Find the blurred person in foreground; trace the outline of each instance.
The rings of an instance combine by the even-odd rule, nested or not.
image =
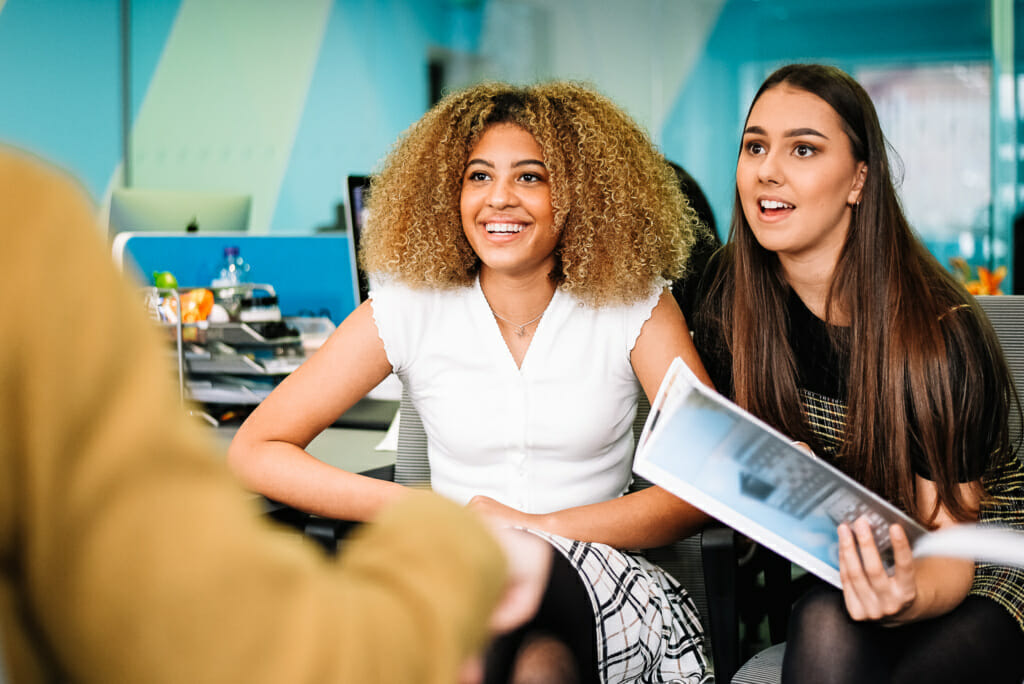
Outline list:
[[[261,521],[252,496],[241,489],[215,455],[210,437],[183,412],[173,388],[166,352],[142,312],[142,303],[111,264],[85,195],[74,183],[20,151],[0,147],[0,227],[5,247],[0,254],[0,553],[0,675],[13,681],[158,682],[469,682],[480,678],[478,653],[493,632],[515,628],[534,613],[546,581],[550,552],[528,534],[508,531],[492,532],[472,513],[429,493],[413,492],[363,529],[336,563]]]

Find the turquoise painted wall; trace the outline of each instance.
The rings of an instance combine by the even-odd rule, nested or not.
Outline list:
[[[144,0],[131,3],[131,108],[133,124],[131,182],[138,187],[251,191],[262,216],[254,232],[308,233],[320,227],[337,226],[337,204],[345,200],[344,175],[371,171],[399,134],[421,115],[428,107],[427,60],[432,48],[469,49],[475,46],[482,5],[453,5],[445,0],[319,0],[329,11],[309,12],[313,2],[291,7],[276,0]],[[119,0],[8,0],[0,5],[0,140],[26,148],[76,174],[101,206],[111,186],[120,184],[121,140],[120,4]],[[228,98],[209,84],[238,83],[250,108],[239,104],[223,108]],[[284,66],[296,46],[281,45],[284,27],[314,58]],[[191,130],[197,138],[234,138],[231,149],[219,149],[186,140]],[[265,45],[255,47],[233,31],[265,33]],[[246,71],[242,50],[250,50],[260,72]],[[273,113],[280,109],[296,112],[291,118]],[[198,95],[188,91],[190,77],[196,82]],[[274,143],[269,151],[260,146],[270,138]],[[153,101],[161,103],[161,111],[154,113]],[[221,111],[204,110],[213,104]]]
[[[410,3],[399,0],[364,0],[357,2],[336,2],[330,15],[271,224],[275,232],[307,232],[315,227],[329,226],[337,222],[336,204],[345,198],[345,177],[349,174],[365,174],[372,171],[398,135],[423,114],[428,106],[427,57],[431,46],[446,44],[444,13],[437,3]]]
[[[305,233],[337,225],[346,174],[371,172],[399,134],[427,109],[427,59],[433,50],[494,56],[502,23],[516,16],[513,0],[308,0],[297,6],[274,0],[138,0],[132,3],[131,108],[135,132],[131,165],[136,186],[244,190],[254,193],[254,233]],[[990,3],[977,0],[860,0],[851,3],[808,0],[727,0],[709,14],[706,4],[694,4],[685,41],[700,46],[678,89],[650,101],[620,103],[658,122],[654,134],[668,157],[686,166],[707,192],[723,234],[731,211],[734,164],[741,120],[751,95],[764,74],[779,63],[798,60],[828,61],[852,71],[863,65],[957,59],[984,60],[991,56]],[[0,5],[0,139],[24,146],[73,171],[102,206],[109,187],[116,185],[121,161],[119,43],[119,0],[8,0]],[[566,16],[557,0],[533,0],[536,35],[531,48],[561,64],[577,64],[555,49],[536,43],[547,37],[560,49],[579,39],[580,26],[605,31],[598,8],[610,3],[579,4]],[[606,92],[631,93],[621,74],[611,69],[595,73],[596,84]],[[219,107],[216,83],[242,82],[244,98]],[[654,61],[649,72],[631,65],[628,79],[657,78]],[[197,98],[186,90],[191,78],[209,88]],[[667,18],[685,19],[685,5],[673,4]],[[152,102],[174,103],[181,115],[166,108],[154,115]],[[228,140],[221,148],[192,139]],[[651,42],[642,35],[624,39]],[[515,56],[516,44],[503,57]]]
[[[0,140],[17,144],[74,172],[94,196],[101,196],[121,155],[118,54],[119,50],[119,17],[117,0],[7,0],[0,12]]]

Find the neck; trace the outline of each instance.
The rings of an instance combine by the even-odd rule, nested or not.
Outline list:
[[[516,323],[522,323],[540,314],[545,310],[555,291],[555,285],[546,274],[521,277],[513,277],[500,274],[484,267],[480,274],[480,286],[492,310],[500,316]]]
[[[790,257],[780,254],[779,259],[785,279],[812,313],[822,320],[827,320],[826,302],[833,279],[835,267],[835,259],[802,259],[798,257]],[[836,310],[836,303],[834,303],[831,318],[834,324],[843,324],[843,313]]]

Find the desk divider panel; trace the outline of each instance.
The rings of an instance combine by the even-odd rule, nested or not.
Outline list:
[[[248,282],[272,285],[279,299],[279,306],[283,316],[326,315],[337,325],[355,308],[356,297],[353,288],[347,234],[300,236],[246,235],[233,234],[203,235],[144,233],[121,233],[114,245],[114,258],[143,285],[150,285],[153,271],[171,271],[181,287],[209,287],[219,268],[225,247],[238,246],[240,255],[249,266]]]

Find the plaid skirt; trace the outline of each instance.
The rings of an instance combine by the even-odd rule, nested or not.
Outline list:
[[[530,530],[550,543],[577,569],[589,595],[594,610],[599,671],[602,684],[633,682],[656,684],[705,684],[714,682],[704,650],[704,636],[697,609],[684,588],[666,572],[639,555],[620,551],[603,544],[574,541],[548,533]]]

